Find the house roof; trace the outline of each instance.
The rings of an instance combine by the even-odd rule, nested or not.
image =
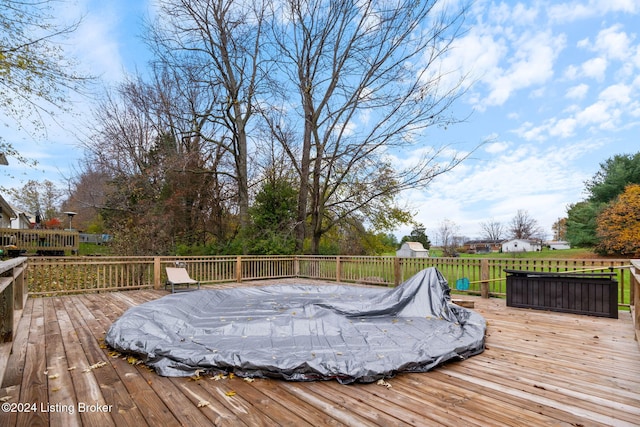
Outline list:
[[[403,246],[407,245],[411,250],[416,251],[427,251],[420,242],[406,242],[401,246]]]
[[[496,245],[500,244],[505,241],[503,240],[497,240],[482,239],[478,240],[469,240],[464,242],[464,245],[469,245],[476,244],[474,245],[481,244],[489,244]]]
[[[13,218],[17,216],[16,212],[12,209],[11,205],[0,195],[0,207],[3,214],[10,218]]]
[[[517,238],[513,239],[510,239],[503,242],[501,243],[505,244],[516,241],[522,242],[526,242],[532,244],[539,244],[541,243],[540,240],[532,239],[524,239]]]

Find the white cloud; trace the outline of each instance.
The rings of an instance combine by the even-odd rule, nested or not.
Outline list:
[[[630,86],[623,84],[615,84],[610,86],[609,86],[602,91],[599,96],[599,99],[605,102],[612,104],[626,104],[631,101],[630,94],[632,89]]]
[[[607,66],[607,60],[602,57],[597,57],[586,61],[581,65],[581,69],[582,75],[588,77],[593,78],[599,81],[603,80],[606,74]]]
[[[105,80],[112,82],[117,81],[122,79],[124,67],[123,67],[117,40],[112,32],[113,30],[109,17],[105,16],[87,15],[77,33],[74,41],[75,49],[75,55],[80,59],[82,67],[92,71],[92,73],[96,73]]]
[[[413,191],[403,197],[423,206],[416,218],[428,228],[437,228],[437,224],[444,219],[448,219],[460,225],[463,233],[472,237],[481,235],[480,223],[492,217],[507,223],[519,209],[528,210],[550,233],[550,226],[558,218],[566,215],[566,204],[579,201],[584,181],[589,177],[575,167],[575,160],[593,150],[597,145],[583,142],[564,146],[552,146],[544,148],[528,144],[517,145],[501,142],[490,144],[486,147],[499,148],[489,161],[467,161],[467,170],[455,170],[445,175],[437,178],[432,184],[428,192]]]
[[[625,32],[621,31],[622,26],[618,24],[610,27],[599,32],[593,47],[595,50],[606,54],[608,58],[615,59],[623,61],[627,60],[630,55],[630,47],[633,37],[626,34]]]
[[[556,121],[553,126],[550,126],[549,131],[549,135],[552,137],[558,137],[567,138],[574,135],[576,128],[578,124],[577,120],[573,118],[564,118]]]
[[[548,15],[550,20],[555,23],[567,23],[587,18],[600,17],[610,12],[621,12],[633,14],[640,12],[640,4],[635,0],[590,0],[586,2],[582,0],[570,1],[558,4],[553,4],[548,7]]]
[[[569,88],[564,96],[569,99],[574,99],[579,100],[584,99],[587,94],[589,90],[589,86],[588,85],[583,83]]]
[[[553,36],[551,32],[547,31],[534,34],[525,33],[512,43],[513,59],[509,61],[507,68],[499,68],[496,73],[498,78],[485,79],[484,83],[489,87],[489,94],[483,103],[493,106],[504,104],[515,91],[547,82],[553,75],[553,65],[558,55],[565,45],[565,39],[563,35]]]
[[[495,143],[490,143],[486,145],[484,149],[487,153],[492,154],[496,154],[504,151],[508,149],[510,145],[509,143],[505,142],[493,142]]]
[[[564,118],[554,117],[545,120],[542,124],[537,126],[530,122],[525,122],[513,132],[527,141],[543,141],[551,137],[567,138],[575,135],[578,129],[591,127],[602,130],[615,131],[621,126],[623,115],[637,111],[638,103],[634,101],[633,94],[635,89],[634,85],[615,84],[607,87],[601,91],[597,99],[586,107],[580,110],[577,106],[572,106],[566,110],[572,114]],[[577,89],[573,92],[581,92],[585,89]]]

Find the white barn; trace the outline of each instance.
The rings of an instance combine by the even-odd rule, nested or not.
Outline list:
[[[546,243],[549,247],[551,250],[558,250],[569,249],[571,248],[569,242],[565,241],[548,241],[550,242],[546,242]]]
[[[541,242],[537,240],[523,239],[512,239],[506,241],[502,243],[502,252],[528,252],[541,251],[542,247]]]
[[[423,247],[422,243],[418,242],[406,242],[402,244],[400,249],[396,251],[396,257],[413,258],[429,258],[429,251]]]

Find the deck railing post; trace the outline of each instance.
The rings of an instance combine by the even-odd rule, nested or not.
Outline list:
[[[240,283],[242,280],[242,256],[237,256],[236,259],[236,282]]]
[[[482,259],[481,262],[481,298],[489,298],[489,259]]]
[[[636,259],[630,261],[632,265],[630,269],[631,283],[630,308],[635,331],[635,338],[640,346],[640,260],[634,260]]]
[[[336,256],[336,282],[340,282],[341,280],[341,258],[340,256]]]
[[[402,277],[402,273],[401,269],[402,267],[401,258],[399,257],[395,257],[394,260],[394,286],[398,286],[401,282]]]
[[[161,266],[160,257],[154,257],[153,278],[153,287],[157,290],[161,288]]]

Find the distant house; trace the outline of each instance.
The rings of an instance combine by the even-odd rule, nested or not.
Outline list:
[[[541,251],[542,247],[540,240],[520,239],[512,239],[503,242],[501,246],[502,248],[502,252],[528,252]]]
[[[402,244],[400,249],[396,251],[396,256],[406,258],[429,258],[429,251],[423,247],[422,243],[418,242],[406,242]]]
[[[557,250],[570,249],[571,247],[568,241],[550,241],[545,243],[551,250]]]
[[[32,226],[29,215],[17,208],[13,207],[13,209],[16,215],[11,219],[11,223],[10,228],[15,229],[28,229]]]
[[[0,228],[10,228],[12,219],[16,217],[16,214],[13,209],[5,200],[1,195],[0,198]]]
[[[502,240],[471,240],[464,242],[463,247],[464,252],[473,254],[476,253],[485,253],[498,252],[501,250],[501,246]]]

